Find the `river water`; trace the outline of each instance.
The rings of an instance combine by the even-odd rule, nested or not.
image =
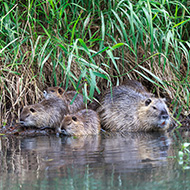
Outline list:
[[[59,137],[52,135],[48,136],[26,137],[16,137],[12,136],[6,137],[4,136],[0,137],[0,189],[22,189],[26,190],[41,189],[49,189],[54,190],[58,189],[75,190],[75,189],[90,190],[96,189],[101,190],[116,190],[133,189],[137,190],[152,189],[156,190],[171,189],[190,189],[190,169],[184,169],[185,163],[181,163],[175,157],[180,149],[179,141],[188,142],[190,134],[186,132],[184,137],[180,137],[170,134],[149,133],[109,134],[101,134],[96,136],[78,137],[80,138],[70,137]]]

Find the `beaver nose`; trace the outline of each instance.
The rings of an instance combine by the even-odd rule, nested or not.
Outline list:
[[[65,129],[61,129],[62,134],[64,135],[68,135],[67,131]]]
[[[22,125],[24,125],[25,122],[22,120],[21,120],[18,122]]]
[[[161,115],[161,119],[165,119],[165,120],[169,118],[169,115],[166,109],[163,109],[160,114]]]
[[[161,118],[166,120],[167,119],[170,117],[167,115],[162,115]]]

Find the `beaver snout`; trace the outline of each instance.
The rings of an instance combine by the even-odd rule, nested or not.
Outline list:
[[[161,119],[165,119],[165,120],[169,119],[169,115],[161,115]]]
[[[166,109],[163,109],[160,114],[161,119],[167,120],[168,118],[169,120],[169,115]]]
[[[25,116],[21,115],[19,122],[20,124],[24,125],[25,123],[25,119],[29,117],[30,114],[28,114]]]
[[[23,124],[24,126],[25,122],[20,120],[19,122],[22,126]]]
[[[21,117],[19,121],[19,122],[21,125],[25,125],[25,120]]]
[[[63,135],[70,136],[68,132],[64,129],[61,129],[61,132]]]

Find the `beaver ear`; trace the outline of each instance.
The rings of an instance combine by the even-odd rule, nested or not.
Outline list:
[[[62,88],[58,88],[58,92],[61,96],[63,93],[63,89]]]
[[[30,108],[30,110],[33,114],[34,113],[37,111],[33,108]]]
[[[72,119],[73,121],[77,121],[77,117],[73,116],[72,115]]]
[[[153,101],[151,99],[147,99],[145,102],[145,106],[147,106]]]

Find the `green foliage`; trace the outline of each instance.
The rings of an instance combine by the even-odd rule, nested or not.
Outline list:
[[[92,99],[95,93],[100,93],[104,86],[109,86],[120,83],[124,77],[133,78],[143,78],[140,80],[148,80],[153,86],[161,88],[164,94],[167,94],[172,100],[173,113],[177,113],[177,119],[181,113],[189,115],[189,93],[190,89],[189,82],[190,61],[189,54],[190,42],[189,29],[190,15],[189,8],[190,6],[187,1],[157,1],[143,0],[137,1],[123,0],[109,1],[101,0],[95,1],[77,0],[64,1],[46,0],[18,1],[12,0],[10,1],[0,1],[1,8],[0,17],[0,81],[2,88],[6,90],[1,95],[3,101],[10,101],[11,106],[7,107],[1,104],[2,113],[7,116],[7,111],[17,110],[19,106],[28,102],[32,103],[36,101],[40,98],[39,93],[46,85],[57,85],[64,86],[67,90],[71,85],[75,88],[77,92],[82,91],[86,101]]]
[[[181,149],[178,153],[179,164],[183,166],[183,169],[190,169],[190,151],[189,149],[190,143],[184,143],[181,145]]]
[[[173,134],[173,138],[174,138],[176,144],[175,149],[179,151],[175,152],[177,153],[176,156],[172,156],[171,158],[175,158],[178,163],[184,170],[189,169],[190,169],[190,146],[189,139],[184,140],[184,136],[187,136],[183,134],[183,132],[181,132],[177,129],[175,129]]]

